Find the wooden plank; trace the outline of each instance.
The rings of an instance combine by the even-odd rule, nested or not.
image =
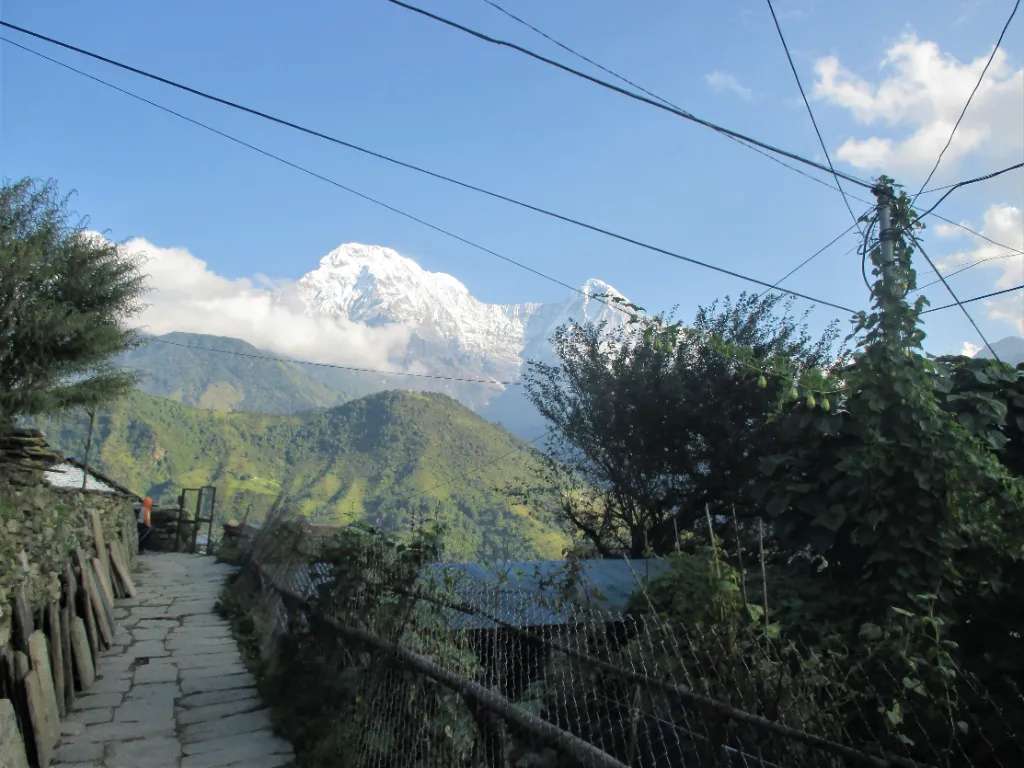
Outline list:
[[[4,698],[0,700],[0,766],[7,768],[29,768],[28,759],[18,726],[14,707],[11,700]]]
[[[101,571],[105,574],[109,574],[110,570],[110,558],[101,519],[98,510],[94,509],[90,511],[90,515],[95,543],[95,552],[103,564]],[[111,604],[113,601],[113,596],[111,593],[110,598]]]
[[[77,582],[76,587],[76,609],[79,616],[84,619],[84,624],[94,670],[98,661],[99,641],[96,625],[96,621],[89,595],[85,587],[85,581],[88,577],[83,568],[79,565],[76,569]],[[82,552],[77,550],[76,555]]]
[[[47,610],[47,624],[50,655],[50,665],[53,678],[53,684],[59,717],[63,718],[66,714],[66,710],[63,649],[60,620],[59,604],[55,601],[49,604]]]
[[[97,578],[97,582],[108,605],[113,606],[115,597],[112,585],[110,579],[109,571],[105,569],[103,562],[97,557],[93,557],[92,562],[93,570]],[[112,614],[109,618],[112,620]]]
[[[37,725],[37,738],[44,738],[51,754],[60,737],[59,712],[50,662],[49,644],[45,635],[41,630],[37,630],[29,639],[29,655],[33,673],[37,678],[40,699],[36,702],[30,701],[30,710]]]
[[[109,569],[108,574],[109,582],[116,600],[128,597],[128,593],[118,575],[110,555],[114,543],[118,540],[116,539],[108,545],[108,557]]]
[[[31,666],[28,655],[26,653],[19,651],[15,651],[14,656],[15,679],[22,682],[24,678],[31,670]]]
[[[103,612],[112,631],[116,633],[116,620],[114,616],[112,590],[109,586],[103,586],[104,579],[101,572],[102,564],[98,558],[92,558],[92,575],[94,584],[98,587],[97,591],[102,604]]]
[[[104,646],[109,648],[113,643],[113,629],[110,624],[100,593],[100,589],[96,582],[90,561],[79,551],[81,555],[80,565],[83,577],[82,582],[95,616],[95,622],[99,637]]]
[[[91,650],[85,622],[79,616],[74,616],[71,621],[70,628],[72,652],[80,690],[85,690],[92,686],[95,680],[95,667]]]
[[[73,605],[76,595],[77,585],[73,569],[70,562],[66,562],[64,567],[63,576],[63,585],[66,598],[66,602]]]
[[[65,712],[71,711],[75,701],[74,687],[74,665],[71,644],[71,626],[72,610],[65,604],[60,610],[60,629],[61,635],[62,657],[64,672],[63,676],[64,684],[63,694],[65,703]]]
[[[59,725],[51,719],[49,710],[46,704],[39,672],[33,669],[24,679],[26,694],[36,750],[37,762],[40,768],[47,768],[51,762],[56,741],[54,734],[59,733]]]
[[[34,623],[26,592],[25,584],[21,583],[15,590],[14,598],[13,631],[14,646],[18,651],[27,652],[28,646],[28,640],[34,630]]]
[[[30,735],[32,726],[30,721],[23,680],[28,671],[27,657],[9,645],[0,650],[0,675],[4,680],[5,693],[4,697],[11,701],[20,732],[24,734],[29,734],[23,741],[24,746],[30,766],[35,764],[35,749],[33,740]]]
[[[128,560],[125,558],[120,545],[118,542],[111,542],[111,556],[115,569],[122,581],[129,596],[134,598],[137,594],[137,589],[130,572],[128,565]]]

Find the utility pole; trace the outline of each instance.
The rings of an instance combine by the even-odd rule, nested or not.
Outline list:
[[[876,185],[873,190],[877,200],[877,208],[879,224],[879,239],[882,261],[881,268],[883,280],[887,286],[891,284],[892,268],[894,261],[894,243],[896,235],[892,227],[892,196],[888,184],[883,181]]]
[[[89,410],[89,424],[83,464],[83,476],[82,489],[85,490],[89,471],[89,457],[93,432],[95,416],[95,409]]]

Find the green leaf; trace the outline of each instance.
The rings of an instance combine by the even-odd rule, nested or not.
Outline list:
[[[859,632],[859,637],[864,640],[871,641],[875,641],[880,640],[883,636],[882,628],[873,623],[867,622],[861,625]]]

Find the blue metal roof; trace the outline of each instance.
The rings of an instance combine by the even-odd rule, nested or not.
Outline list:
[[[587,616],[590,621],[602,613],[611,621],[625,610],[638,584],[666,572],[670,566],[662,559],[590,559],[577,562],[578,574],[572,586],[567,588],[568,563],[564,561],[501,562],[490,565],[474,563],[437,563],[427,566],[423,581],[480,614],[448,609],[448,623],[452,628],[491,629],[497,626],[488,616],[513,625],[523,627],[567,624]]]

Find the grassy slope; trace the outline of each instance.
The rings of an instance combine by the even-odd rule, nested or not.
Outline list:
[[[392,391],[371,395],[331,409],[286,416],[205,411],[136,391],[97,416],[93,455],[99,466],[130,487],[170,503],[183,487],[216,484],[223,517],[242,517],[251,508],[251,520],[261,519],[281,494],[285,508],[321,522],[348,523],[359,519],[391,530],[436,519],[447,525],[447,554],[454,559],[480,557],[558,556],[567,539],[536,511],[509,503],[504,488],[534,472],[536,459],[522,442],[443,395]],[[70,455],[82,456],[86,421],[79,413],[40,421],[52,444]]]

